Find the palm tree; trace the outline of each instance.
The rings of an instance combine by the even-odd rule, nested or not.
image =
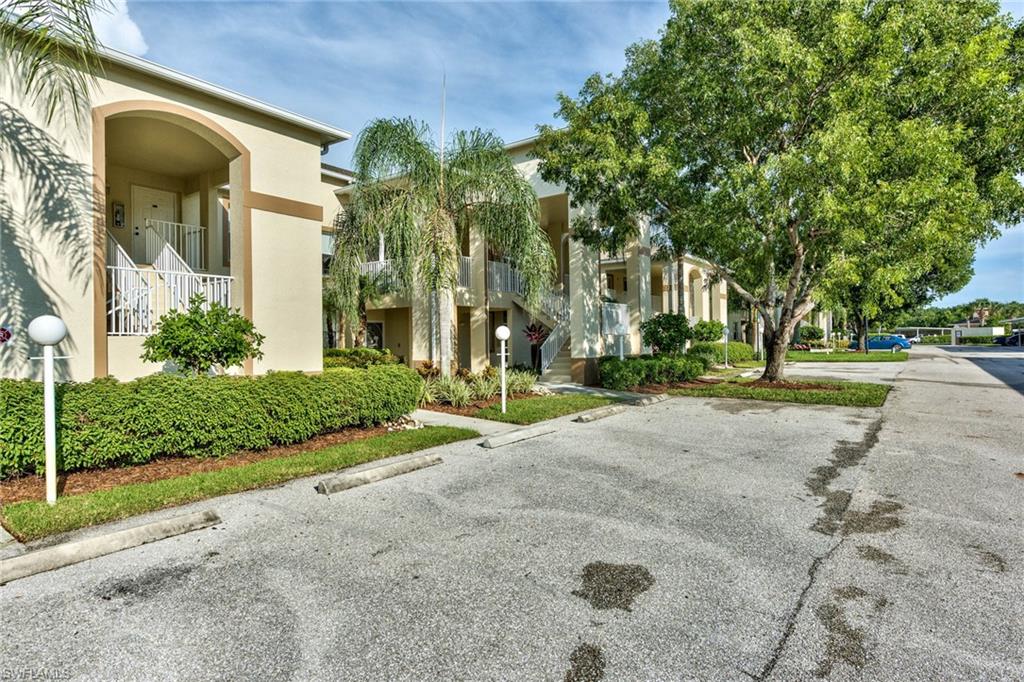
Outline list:
[[[539,225],[539,203],[535,191],[515,167],[499,136],[477,129],[456,132],[447,145],[436,146],[428,125],[408,119],[375,119],[360,133],[354,154],[356,184],[352,201],[342,219],[349,236],[338,268],[347,270],[338,283],[341,298],[351,302],[342,305],[351,308],[357,301],[356,274],[368,249],[382,237],[392,265],[392,285],[407,293],[416,284],[438,302],[434,311],[439,331],[438,365],[445,374],[451,372],[454,293],[457,286],[461,238],[473,230],[481,237],[491,253],[514,262],[522,274],[527,305],[534,307],[550,285],[555,262],[549,240]]]
[[[90,82],[94,74],[100,70],[98,44],[90,16],[97,11],[108,11],[107,0],[4,0],[0,13],[0,53],[9,56],[10,70],[7,74],[32,104],[41,108],[48,123],[61,111],[80,123],[84,120]]]
[[[355,346],[362,346],[365,340],[367,321],[367,306],[374,304],[394,288],[386,274],[369,275],[360,273],[361,254],[366,251],[366,245],[362,243],[362,237],[354,220],[352,212],[342,210],[335,216],[333,253],[328,268],[328,275],[323,287],[322,295],[324,312],[328,320],[328,333],[332,332],[332,319],[339,318],[354,334]]]

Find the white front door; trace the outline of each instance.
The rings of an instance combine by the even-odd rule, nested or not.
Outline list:
[[[137,263],[149,263],[151,259],[147,258],[145,249],[146,239],[146,219],[176,222],[176,193],[132,185],[132,258]]]

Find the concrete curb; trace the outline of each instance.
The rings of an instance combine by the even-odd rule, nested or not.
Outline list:
[[[24,553],[25,549],[23,544],[18,541],[0,525],[0,560],[13,557]]]
[[[629,406],[622,404],[615,404],[598,408],[579,414],[573,421],[579,423],[588,423],[614,415],[626,411]]]
[[[669,397],[666,393],[651,395],[636,399],[631,403],[636,406],[644,407],[658,403],[668,399]]]
[[[437,455],[421,455],[415,457],[355,472],[347,473],[328,479],[321,480],[315,487],[316,492],[326,495],[395,476],[442,463],[441,457]]]
[[[212,509],[148,523],[140,526],[67,543],[27,553],[13,558],[0,561],[0,585],[39,573],[48,571],[199,529],[206,528],[222,521]]]
[[[552,433],[558,430],[554,426],[548,425],[541,425],[520,429],[491,436],[480,444],[482,447],[491,449],[518,442],[524,440]]]

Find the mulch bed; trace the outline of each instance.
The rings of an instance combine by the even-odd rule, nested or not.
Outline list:
[[[423,405],[423,409],[457,415],[470,417],[474,417],[479,410],[493,405],[500,405],[501,399],[500,395],[486,400],[475,401],[463,407],[457,407],[447,404],[437,404]],[[508,400],[518,400],[529,399],[540,397],[540,394],[526,393],[508,394]]]
[[[300,443],[276,446],[260,451],[241,451],[222,457],[201,458],[191,457],[171,457],[158,459],[144,464],[117,468],[80,471],[63,474],[58,477],[58,492],[62,495],[73,495],[114,488],[125,484],[142,483],[188,475],[193,473],[214,471],[267,459],[279,458],[325,448],[388,433],[390,428],[386,425],[365,428],[351,428],[332,433],[321,435]],[[0,482],[0,504],[8,504],[28,500],[45,500],[45,476],[28,475]]]
[[[724,380],[716,378],[699,378],[692,381],[684,382],[676,382],[656,384],[649,384],[635,388],[633,392],[642,393],[658,394],[663,393],[670,389],[689,388],[701,388],[722,383]]]

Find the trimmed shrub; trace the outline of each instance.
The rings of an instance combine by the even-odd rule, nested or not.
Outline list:
[[[714,364],[721,364],[725,362],[725,348],[723,343],[702,343],[698,342],[691,345],[686,355],[701,355],[711,358]],[[734,341],[729,341],[728,346],[729,362],[744,362],[753,360],[754,354],[753,347],[747,343]]]
[[[655,357],[643,356],[621,360],[616,357],[602,358],[599,364],[599,371],[602,386],[613,390],[625,390],[649,384],[659,384],[691,381],[703,373],[704,367],[699,359],[688,357],[657,356]]]
[[[159,374],[124,383],[109,378],[83,383],[60,384],[57,388],[58,450],[63,471],[141,464],[165,456],[195,457],[222,456],[240,450],[257,450],[280,444],[298,443],[317,435],[350,427],[374,425],[397,418],[414,410],[421,392],[421,381],[414,371],[399,365],[377,365],[362,369],[341,369],[313,377],[295,372],[271,373],[263,377],[193,376]],[[0,380],[0,480],[21,473],[40,473],[44,471],[42,388],[39,382]]]
[[[990,335],[986,336],[963,336],[957,340],[957,344],[968,345],[981,345],[994,344],[994,337]]]
[[[926,345],[949,345],[951,342],[951,337],[948,335],[927,335],[921,337],[920,343]]]
[[[324,349],[324,369],[331,369],[343,367],[352,368],[363,368],[373,365],[399,364],[399,359],[388,350],[379,350],[371,348],[356,347],[358,348],[334,349]]]
[[[818,326],[809,324],[804,324],[799,326],[799,334],[802,342],[809,343],[822,340],[824,337],[824,329]]]
[[[696,342],[719,342],[723,337],[726,327],[722,322],[711,320],[701,320],[694,325],[692,329],[692,339]]]
[[[644,345],[652,348],[656,354],[665,354],[676,355],[683,352],[687,340],[691,338],[692,334],[686,315],[663,313],[641,323],[640,330]]]

